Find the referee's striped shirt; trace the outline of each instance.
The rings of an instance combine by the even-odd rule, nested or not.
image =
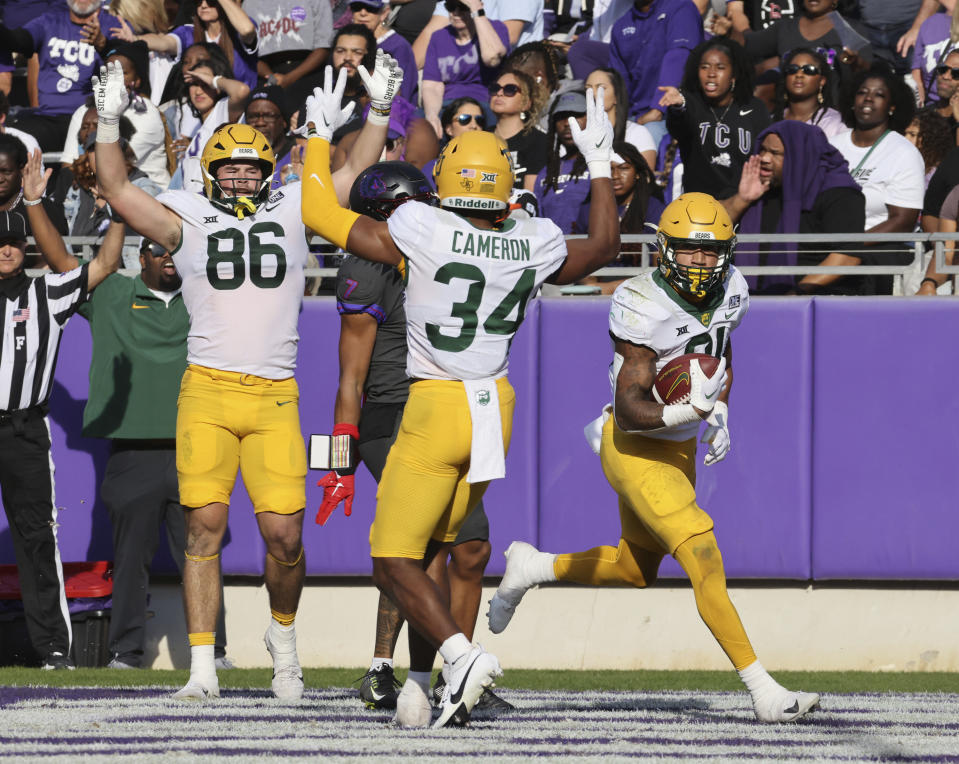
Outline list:
[[[84,265],[68,272],[27,279],[27,284],[18,295],[12,296],[5,290],[0,290],[0,316],[2,335],[0,346],[0,409],[7,411],[19,410],[46,403],[50,393],[63,327],[87,296],[88,266]]]

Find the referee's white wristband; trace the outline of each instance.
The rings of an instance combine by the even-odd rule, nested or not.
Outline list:
[[[664,406],[662,416],[664,424],[667,428],[690,423],[702,421],[693,404],[674,404]]]
[[[609,159],[604,160],[593,160],[587,162],[590,178],[611,178],[611,163]]]
[[[110,118],[99,116],[96,134],[96,143],[113,143],[118,141],[120,137],[119,126],[119,117]]]

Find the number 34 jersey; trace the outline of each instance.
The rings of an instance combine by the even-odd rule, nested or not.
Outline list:
[[[255,214],[240,219],[212,205],[206,197],[187,191],[167,191],[157,198],[183,220],[181,244],[172,256],[183,282],[182,293],[191,324],[188,339],[188,363],[272,379],[284,379],[294,375],[298,340],[297,323],[305,286],[304,268],[309,254],[300,208],[300,184],[293,184],[275,192]]]
[[[406,314],[408,347],[407,374],[412,378],[469,380],[506,375],[510,342],[523,320],[528,300],[549,276],[559,269],[568,253],[562,231],[547,219],[506,220],[501,230],[477,229],[462,216],[412,200],[400,206],[387,221],[391,237],[407,260]]]
[[[609,316],[609,330],[612,335],[633,344],[647,347],[657,354],[656,367],[657,374],[672,360],[684,354],[700,353],[721,357],[727,348],[732,330],[738,326],[750,306],[747,282],[735,267],[730,267],[722,287],[710,301],[696,306],[688,302],[664,280],[658,270],[639,275],[621,284],[614,293]],[[645,432],[646,436],[674,440],[685,440],[696,436],[698,422],[657,431]],[[614,373],[618,373],[619,364],[613,363],[610,368],[610,381],[615,394]]]

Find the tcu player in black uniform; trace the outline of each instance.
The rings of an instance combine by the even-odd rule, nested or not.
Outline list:
[[[409,390],[409,380],[406,373],[407,348],[404,300],[404,274],[392,266],[347,256],[337,274],[337,307],[341,317],[339,348],[340,372],[335,408],[336,434],[350,434],[358,439],[358,453],[375,479],[379,482],[390,448],[395,440]],[[482,577],[491,552],[488,521],[481,502],[466,520],[453,546],[448,568],[445,557],[435,556],[427,568],[442,587],[448,577],[452,615],[468,637],[472,636],[481,599]],[[375,164],[357,177],[350,192],[350,209],[378,220],[385,220],[403,203],[414,199],[434,205],[439,201],[424,175],[415,166],[398,160]],[[369,671],[362,677],[358,695],[369,708],[395,709],[400,687],[393,674],[393,652],[403,620],[395,604],[382,593],[379,598],[374,654]],[[350,510],[354,489],[354,475],[330,472],[321,482],[326,485],[320,516],[330,514],[342,500]],[[435,654],[434,648],[414,635],[413,640],[423,648],[410,670],[422,669],[428,681]],[[512,706],[487,688],[476,707],[492,711],[510,710]],[[442,675],[433,693],[437,703],[442,691]]]

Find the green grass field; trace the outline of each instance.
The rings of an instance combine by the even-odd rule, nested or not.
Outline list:
[[[511,669],[496,683],[503,688],[539,690],[622,690],[627,691],[698,690],[740,690],[743,686],[733,671],[558,671]],[[774,676],[786,686],[829,693],[943,692],[959,694],[959,673],[827,672],[774,672]],[[106,687],[153,686],[180,686],[187,681],[188,671],[83,669],[53,672],[17,667],[2,667],[0,671],[0,686],[102,686]],[[343,687],[352,685],[366,670],[361,668],[307,669],[303,670],[307,687]],[[220,688],[269,688],[271,671],[264,669],[237,669],[219,672]],[[399,670],[399,680],[405,679],[405,670]]]

